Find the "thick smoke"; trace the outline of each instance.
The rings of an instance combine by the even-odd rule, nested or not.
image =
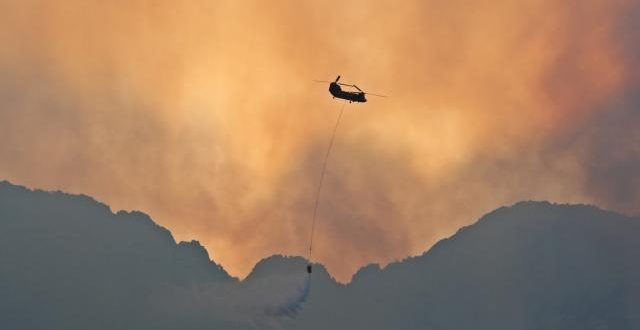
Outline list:
[[[330,161],[319,214],[315,257],[343,282],[360,266],[372,262],[384,263],[422,251],[490,209],[522,199],[549,199],[561,202],[587,202],[629,213],[638,213],[638,155],[636,130],[638,85],[638,1],[527,1],[503,0],[486,3],[467,1],[329,1],[312,3],[196,0],[187,2],[134,0],[129,2],[55,1],[0,1],[0,101],[0,178],[31,186],[92,194],[117,209],[143,209],[183,240],[199,239],[233,275],[244,276],[261,257],[275,253],[303,255],[306,251],[314,191],[326,144],[337,114],[325,86],[312,83],[311,79],[333,79],[338,74],[366,90],[393,96],[347,107]]]

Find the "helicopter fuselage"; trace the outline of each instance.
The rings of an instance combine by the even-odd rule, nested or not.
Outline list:
[[[335,82],[332,82],[329,87],[329,91],[333,97],[347,100],[351,102],[367,102],[364,92],[351,92],[342,90],[339,84]]]

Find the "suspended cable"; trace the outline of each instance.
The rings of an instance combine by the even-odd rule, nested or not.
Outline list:
[[[326,169],[329,157],[334,144],[336,133],[343,114],[344,109],[346,105],[346,100],[342,105],[331,136],[330,142],[324,157],[320,178],[316,195],[312,218],[312,223],[309,244],[309,264],[307,267],[307,271],[310,275],[311,271],[312,252],[313,246],[313,241],[318,208]]]

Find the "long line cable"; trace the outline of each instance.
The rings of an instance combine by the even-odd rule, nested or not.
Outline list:
[[[309,262],[313,261],[312,260],[312,254],[313,242],[316,220],[318,207],[324,179],[327,164],[331,151],[333,147],[336,134],[344,109],[346,105],[346,100],[342,105],[331,136],[330,142],[328,147],[323,161],[320,179],[316,193],[315,203],[313,211],[312,219],[312,223],[309,244]]]
[[[320,178],[315,198],[315,203],[313,211],[311,230],[309,244],[309,250],[307,270],[307,276],[303,286],[296,295],[291,298],[284,304],[278,307],[272,315],[281,316],[295,317],[297,313],[301,310],[303,304],[306,300],[310,292],[311,287],[312,259],[312,251],[314,234],[318,207],[328,160],[333,147],[336,134],[339,124],[341,120],[346,103],[346,100],[342,105],[331,136],[330,142],[324,157]]]

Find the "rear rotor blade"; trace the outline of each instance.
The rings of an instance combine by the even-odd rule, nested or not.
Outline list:
[[[369,95],[381,97],[387,97],[389,96],[377,94],[365,92],[366,95]]]

